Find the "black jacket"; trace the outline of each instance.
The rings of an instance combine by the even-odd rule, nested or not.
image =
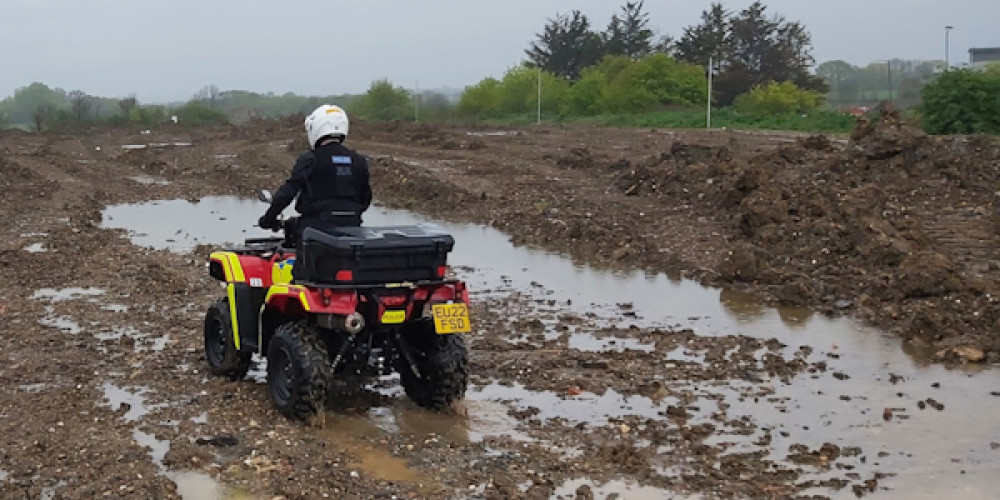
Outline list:
[[[372,195],[368,165],[364,157],[338,143],[331,143],[306,152],[299,156],[294,166],[290,177],[276,192],[265,217],[275,218],[298,196],[295,208],[303,217],[321,219],[334,212],[345,213],[352,213],[359,217],[371,205]]]

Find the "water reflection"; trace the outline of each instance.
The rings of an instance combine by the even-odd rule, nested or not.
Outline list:
[[[728,313],[733,317],[741,321],[752,321],[761,318],[766,314],[766,308],[757,300],[747,294],[730,289],[722,289],[719,297],[719,301]]]

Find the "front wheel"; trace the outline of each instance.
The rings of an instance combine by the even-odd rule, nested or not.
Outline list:
[[[204,323],[204,343],[206,359],[211,373],[218,376],[225,376],[233,380],[240,380],[247,374],[252,360],[252,353],[240,351],[236,348],[228,299],[223,298],[215,302],[207,311]]]
[[[438,335],[430,321],[418,321],[403,332],[404,338],[414,355],[417,367],[420,372],[419,378],[403,361],[398,367],[402,384],[408,397],[420,406],[435,410],[444,410],[454,402],[463,400],[468,382],[468,354],[462,337],[458,334]]]
[[[276,408],[287,417],[305,420],[323,411],[328,389],[330,376],[329,356],[325,347],[315,330],[301,323],[286,323],[278,328],[270,341],[267,354],[267,386],[269,397]]]

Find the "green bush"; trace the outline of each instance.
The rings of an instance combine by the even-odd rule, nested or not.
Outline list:
[[[630,113],[649,111],[666,106],[693,105],[705,102],[707,95],[707,80],[700,67],[676,61],[665,54],[655,54],[629,64],[609,78],[603,94],[604,99],[603,108],[612,111]]]
[[[500,108],[499,104],[500,100],[500,82],[493,78],[486,78],[475,85],[466,87],[458,103],[456,111],[460,116],[476,118],[484,118],[494,116],[499,113]]]
[[[1000,79],[1000,62],[994,62],[987,65],[985,72],[989,77]]]
[[[570,87],[568,81],[545,71],[539,73],[539,69],[520,66],[508,70],[498,87],[498,102],[499,110],[509,115],[535,113],[537,116],[539,93],[539,79],[541,79],[541,98],[542,112],[549,116],[562,114]]]
[[[178,119],[178,123],[185,126],[201,126],[227,124],[229,120],[227,115],[219,111],[214,110],[196,101],[191,101],[173,111]],[[155,121],[155,115],[153,115],[155,107],[148,106],[141,109],[147,111],[150,123]],[[147,118],[143,118],[143,124],[152,124],[147,122]],[[142,113],[140,110],[140,117]]]
[[[950,70],[940,75],[923,89],[923,99],[919,109],[924,129],[929,133],[936,134],[1000,133],[1000,78],[992,73],[967,70]]]
[[[357,110],[356,114],[363,118],[380,121],[401,120],[413,120],[415,113],[414,107],[409,92],[403,88],[394,86],[388,79],[381,79],[372,83],[369,89],[357,104]]]
[[[585,69],[579,81],[572,87],[566,100],[566,113],[575,116],[584,116],[608,113],[641,113],[678,105],[687,106],[704,103],[707,95],[707,81],[700,67],[676,61],[665,54],[655,54],[636,61],[624,56],[607,56],[598,65]]]
[[[743,113],[759,115],[772,114],[809,113],[820,107],[824,102],[824,96],[818,92],[801,89],[791,82],[784,82],[778,83],[773,82],[760,86],[755,87],[751,91],[736,98],[733,106],[735,110]]]
[[[149,105],[145,106],[138,106],[130,110],[130,115],[129,120],[133,122],[137,121],[145,126],[154,126],[166,123],[169,119],[167,111],[165,107],[157,105]],[[229,120],[220,112],[216,112],[222,115],[222,118],[226,121],[220,121],[217,116],[215,123],[224,123]],[[178,120],[182,119],[178,114]]]

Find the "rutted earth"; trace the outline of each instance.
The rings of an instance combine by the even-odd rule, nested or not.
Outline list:
[[[269,407],[258,372],[239,384],[206,376],[201,345],[201,315],[220,290],[205,272],[206,246],[183,253],[134,246],[125,231],[102,228],[103,210],[112,205],[224,195],[251,197],[255,188],[279,186],[303,144],[297,119],[204,130],[96,131],[74,135],[0,134],[0,213],[2,225],[0,307],[7,334],[0,338],[0,497],[47,497],[222,498],[606,498],[657,498],[665,495],[744,498],[878,494],[898,471],[890,453],[861,438],[815,443],[809,425],[781,426],[766,417],[800,411],[781,389],[813,382],[859,408],[869,428],[888,431],[926,413],[948,415],[955,388],[916,387],[893,373],[878,382],[900,394],[895,405],[869,399],[850,382],[872,374],[845,372],[836,346],[806,334],[797,345],[735,333],[706,336],[683,325],[646,325],[632,311],[627,293],[611,311],[579,312],[579,306],[550,299],[543,285],[522,289],[499,282],[474,296],[475,330],[469,337],[472,379],[469,402],[448,416],[423,412],[407,402],[393,379],[329,411],[323,429],[288,422]],[[600,267],[643,269],[757,294],[763,301],[859,318],[905,338],[904,347],[924,361],[981,366],[1000,361],[1000,289],[1000,149],[990,138],[926,138],[887,115],[848,139],[726,132],[535,128],[501,132],[406,125],[358,125],[350,143],[371,157],[374,185],[379,202],[447,220],[488,224],[512,235],[514,242],[557,251]],[[973,445],[981,462],[997,464],[1000,434]],[[983,402],[984,418],[996,417],[1000,391],[970,394]],[[969,377],[970,387],[997,383],[993,371]],[[573,342],[581,332],[606,348],[584,349]],[[735,410],[735,404],[759,409],[760,419]],[[477,271],[458,266],[458,276]]]

